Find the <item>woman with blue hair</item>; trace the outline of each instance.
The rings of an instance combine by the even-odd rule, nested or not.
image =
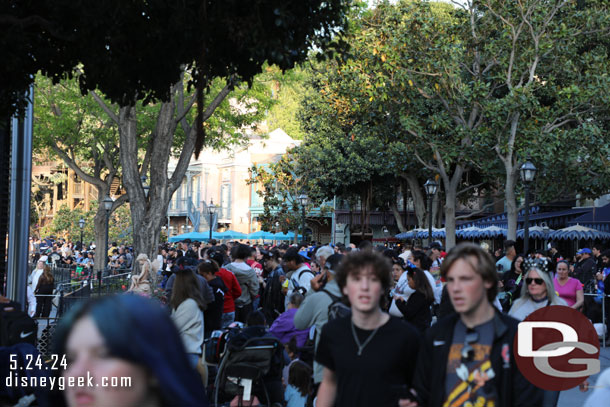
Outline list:
[[[81,305],[72,310],[61,322],[55,334],[54,353],[67,356],[67,367],[62,374],[66,384],[64,396],[68,406],[121,406],[125,407],[148,406],[208,406],[208,401],[201,380],[190,365],[180,337],[166,309],[148,299],[135,295],[122,295],[99,299]],[[77,383],[79,377],[85,377],[83,386],[68,386],[70,379]],[[92,385],[87,383],[88,376],[92,378]]]

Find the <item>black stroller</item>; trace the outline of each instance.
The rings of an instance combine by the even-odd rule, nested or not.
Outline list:
[[[240,396],[240,405],[250,406],[256,392],[260,397],[264,395],[265,405],[270,406],[271,401],[265,381],[265,377],[272,371],[281,371],[283,346],[276,338],[269,336],[259,336],[246,339],[237,337],[227,343],[225,351],[222,356],[214,384],[214,406],[220,406],[219,401],[221,397],[225,399]]]

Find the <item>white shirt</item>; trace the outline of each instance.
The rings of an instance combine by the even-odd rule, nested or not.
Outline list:
[[[40,276],[43,274],[44,270],[42,269],[34,269],[31,276],[32,277],[30,286],[33,291],[35,291],[37,287]]]
[[[405,265],[408,259],[408,258],[412,256],[412,254],[411,250],[406,250],[397,257],[399,257],[403,259],[405,263]]]
[[[28,315],[33,318],[36,312],[37,304],[36,298],[34,294],[34,290],[29,286],[27,286],[26,292],[27,296],[28,308]]]

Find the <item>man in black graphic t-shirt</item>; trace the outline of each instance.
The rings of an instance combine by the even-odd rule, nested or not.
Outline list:
[[[347,255],[337,271],[336,280],[344,295],[349,299],[352,315],[330,321],[323,328],[316,354],[316,361],[324,366],[323,379],[318,392],[316,407],[371,407],[397,406],[399,398],[405,397],[411,386],[419,344],[419,334],[413,326],[402,320],[382,312],[380,305],[384,293],[389,289],[391,278],[391,266],[388,260],[379,254],[367,250]]]
[[[414,383],[418,401],[400,400],[399,407],[412,407],[416,406],[439,407],[477,406],[484,407],[538,407],[542,405],[542,392],[526,380],[517,368],[513,353],[513,343],[517,329],[518,321],[499,312],[492,304],[497,294],[498,278],[495,265],[490,255],[479,246],[469,243],[462,243],[451,250],[441,266],[441,274],[447,282],[447,293],[456,312],[440,320],[427,331],[419,353]]]

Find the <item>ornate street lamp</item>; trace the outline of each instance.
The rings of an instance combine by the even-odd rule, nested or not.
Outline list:
[[[429,225],[428,232],[429,230],[428,239],[428,245],[430,246],[432,242],[432,224],[433,220],[432,213],[432,202],[435,194],[436,194],[438,186],[434,179],[428,179],[424,186],[428,200],[429,221]]]
[[[305,242],[306,240],[305,233],[306,223],[305,212],[305,208],[309,201],[308,195],[304,194],[300,194],[297,199],[299,200],[301,206],[302,214],[302,241]]]
[[[210,219],[209,217],[209,239],[211,242],[212,238],[213,220],[213,218],[214,214],[216,210],[216,206],[214,204],[212,198],[208,207]]]
[[[520,168],[520,173],[521,179],[524,185],[525,191],[525,201],[524,224],[524,253],[526,257],[528,256],[529,244],[529,193],[530,185],[533,181],[535,177],[537,170],[533,163],[528,159]]]

